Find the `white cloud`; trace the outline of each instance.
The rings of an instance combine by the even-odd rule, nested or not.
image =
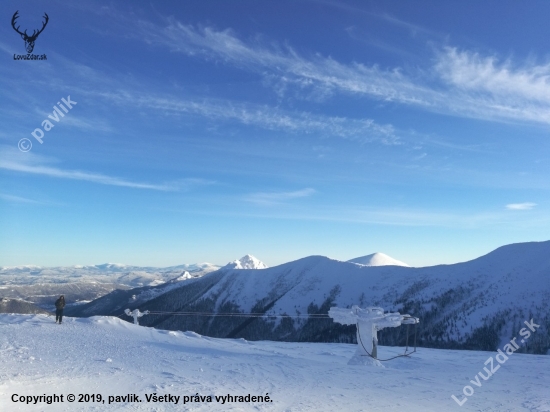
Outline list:
[[[98,173],[93,173],[76,170],[66,170],[49,165],[46,159],[38,155],[33,154],[29,152],[23,154],[16,149],[5,147],[0,147],[0,169],[59,178],[85,181],[107,185],[163,191],[172,191],[179,190],[180,187],[197,183],[197,179],[185,179],[178,181],[162,184],[153,184],[131,181]]]
[[[497,121],[522,121],[550,123],[550,64],[542,65],[527,63],[522,67],[516,67],[509,61],[499,64],[495,56],[485,57],[479,54],[448,47],[436,55],[434,66],[425,70],[406,73],[400,68],[386,70],[376,66],[368,66],[356,62],[347,64],[316,54],[305,58],[288,46],[264,45],[258,38],[247,41],[240,40],[232,30],[219,30],[209,27],[197,27],[182,24],[170,17],[165,28],[143,21],[137,22],[140,39],[148,43],[157,44],[185,54],[222,62],[258,73],[270,79],[268,83],[274,84],[279,94],[292,85],[300,89],[311,88],[315,95],[327,96],[334,92],[340,92],[367,96],[371,98],[417,106],[433,112]],[[273,81],[273,75],[279,76],[280,81]]]
[[[272,205],[279,204],[292,199],[308,197],[312,195],[317,191],[311,188],[306,188],[304,189],[295,191],[287,192],[260,192],[251,194],[246,197],[245,200],[254,203],[262,205]]]
[[[421,154],[414,157],[413,160],[420,160],[426,157],[427,155],[427,153],[423,152],[425,153],[421,153]]]
[[[492,56],[484,57],[479,54],[466,51],[459,51],[455,48],[447,48],[438,55],[435,69],[441,78],[450,88],[446,93],[450,96],[449,109],[468,116],[496,120],[514,120],[550,123],[550,64],[542,65],[526,64],[522,67],[515,67],[510,60],[500,63],[496,57]]]
[[[530,210],[534,208],[537,204],[536,203],[526,202],[525,203],[521,203],[509,204],[506,205],[506,209],[513,210]]]
[[[478,54],[465,51],[459,51],[455,48],[446,48],[444,53],[440,55],[436,67],[443,79],[462,89],[469,90],[485,91],[495,96],[506,96],[541,102],[550,103],[550,64],[542,65],[531,65],[515,68],[509,60],[499,64],[498,60],[495,56],[484,57]]]
[[[41,203],[31,199],[30,199],[18,196],[0,193],[0,199],[4,200],[8,202],[21,203],[37,204]]]
[[[247,42],[241,40],[231,29],[219,30],[209,27],[198,27],[183,24],[172,18],[167,18],[167,27],[160,27],[148,22],[142,21],[135,22],[137,29],[130,32],[127,36],[134,36],[149,44],[156,44],[190,56],[198,56],[215,61],[220,61],[265,75],[271,72],[279,75],[289,84],[294,84],[301,88],[318,88],[317,94],[325,95],[335,91],[370,95],[388,101],[394,101],[419,105],[433,105],[434,96],[425,98],[438,93],[411,81],[398,70],[383,70],[376,66],[369,67],[359,63],[343,64],[331,58],[327,58],[317,54],[308,58],[301,56],[289,46],[282,47],[277,45],[266,46],[257,38]]]
[[[371,225],[415,227],[431,227],[471,229],[490,227],[498,227],[535,228],[550,224],[550,219],[547,215],[519,214],[511,214],[504,211],[482,211],[475,213],[464,213],[448,210],[408,209],[383,207],[379,208],[375,207],[367,208],[359,206],[325,206],[311,203],[307,205],[293,204],[291,208],[274,207],[256,211],[234,211],[230,210],[218,211],[200,211],[195,213],[211,215],[248,217],[272,219],[285,219],[301,221],[316,221],[341,222]],[[271,202],[262,204],[277,206],[282,203]]]
[[[196,101],[154,95],[138,94],[120,90],[116,92],[88,92],[124,106],[132,105],[142,108],[148,108],[161,111],[165,114],[193,114],[216,120],[228,120],[236,121],[242,124],[255,126],[270,130],[279,130],[311,134],[315,133],[330,136],[334,136],[361,142],[378,141],[387,145],[399,144],[399,139],[393,126],[389,124],[380,125],[371,119],[351,119],[343,117],[326,116],[307,113],[293,113],[272,107],[215,99]]]

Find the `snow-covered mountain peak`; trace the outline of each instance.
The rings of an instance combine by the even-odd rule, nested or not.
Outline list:
[[[391,266],[389,265],[397,266],[401,266],[410,267],[406,263],[402,262],[391,257],[383,253],[377,252],[372,254],[348,260],[348,262],[353,263],[359,264],[367,266]]]
[[[239,269],[265,269],[269,266],[266,265],[258,259],[251,255],[249,253],[243,257],[239,259],[229,263],[224,268]]]
[[[174,279],[172,280],[174,281],[180,281],[189,279],[193,277],[188,271],[183,271],[185,272],[178,277]]]

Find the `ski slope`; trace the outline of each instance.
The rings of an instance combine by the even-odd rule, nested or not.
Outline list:
[[[191,332],[167,331],[133,325],[114,317],[67,318],[58,326],[51,317],[44,315],[0,315],[0,411],[162,411],[166,410],[191,411],[340,411],[550,411],[550,356],[513,354],[488,381],[484,381],[461,408],[451,397],[463,398],[462,389],[483,367],[491,352],[437,350],[420,348],[411,358],[399,358],[386,364],[386,368],[346,365],[356,346],[345,344],[293,343],[207,338]],[[42,403],[36,405],[11,402],[14,396],[64,395],[64,402],[49,405]],[[215,396],[237,395],[269,396],[271,402],[242,403],[238,402],[216,402]],[[105,402],[69,403],[66,398],[70,394],[101,394]],[[147,402],[145,397],[153,394],[179,396],[178,404],[167,402]],[[140,402],[119,402],[108,405],[108,396],[138,395]],[[183,404],[183,396],[212,396],[212,402],[194,402]],[[378,357],[383,358],[400,353],[404,349],[380,347]]]

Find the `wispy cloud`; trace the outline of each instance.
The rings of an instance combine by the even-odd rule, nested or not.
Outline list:
[[[94,173],[76,170],[67,170],[52,166],[48,164],[47,160],[40,156],[30,153],[22,153],[17,150],[8,147],[4,148],[0,148],[0,169],[8,170],[18,172],[58,178],[85,181],[107,185],[162,191],[175,191],[192,184],[196,184],[200,181],[203,183],[207,182],[195,179],[187,179],[179,180],[163,184],[155,184],[136,182],[120,178],[98,173]]]
[[[148,108],[161,111],[165,114],[185,114],[198,115],[215,120],[223,120],[236,121],[242,124],[255,126],[270,130],[279,130],[311,134],[319,134],[327,136],[334,136],[361,142],[379,141],[384,144],[399,144],[399,138],[395,129],[391,124],[379,124],[371,119],[352,119],[344,117],[326,116],[307,113],[294,113],[272,107],[217,99],[201,100],[203,101],[181,99],[168,96],[161,96],[149,94],[139,94],[120,90],[116,92],[88,92],[126,107],[131,105],[141,108]]]
[[[78,117],[71,112],[71,116],[67,116],[61,120],[61,124],[69,126],[76,128],[80,130],[85,130],[99,132],[112,132],[113,128],[103,119],[96,119],[86,120],[82,118]],[[48,117],[53,112],[47,112],[36,110],[34,111],[47,121]]]
[[[542,65],[527,63],[520,67],[508,61],[501,63],[493,56],[485,57],[479,54],[447,47],[436,54],[433,67],[406,73],[402,68],[384,69],[377,66],[368,66],[357,62],[345,64],[318,54],[306,57],[298,53],[289,46],[266,45],[257,38],[246,41],[240,39],[232,29],[219,30],[209,27],[185,25],[170,17],[164,28],[145,21],[136,21],[137,29],[130,34],[150,44],[156,44],[184,54],[222,62],[266,76],[278,75],[284,81],[285,87],[274,81],[279,92],[292,84],[300,88],[318,89],[318,94],[326,96],[336,92],[367,96],[376,99],[421,107],[428,111],[487,120],[550,123],[550,64]],[[389,16],[384,16],[387,21],[412,29],[420,29]]]
[[[275,205],[280,204],[293,199],[308,197],[313,195],[316,191],[311,188],[307,188],[295,191],[287,192],[264,192],[252,193],[245,197],[245,200],[249,202],[261,205]]]
[[[432,227],[470,229],[493,227],[512,226],[520,228],[533,227],[539,227],[550,222],[548,216],[539,214],[535,216],[529,214],[525,215],[511,214],[504,211],[483,211],[471,213],[463,213],[449,210],[389,208],[339,207],[322,207],[300,206],[295,204],[292,208],[280,208],[275,207],[254,211],[245,211],[233,209],[213,210],[183,209],[162,209],[167,211],[181,213],[193,213],[201,215],[232,216],[267,219],[284,219],[302,221],[316,221],[339,222],[369,225],[413,227]],[[281,202],[265,203],[264,205],[280,206]]]
[[[534,208],[537,204],[536,203],[526,202],[525,203],[521,203],[509,204],[506,205],[506,209],[511,210],[530,210]]]
[[[1,199],[8,202],[19,203],[35,204],[39,204],[40,202],[30,199],[18,196],[1,193],[0,194],[0,199]]]
[[[504,120],[517,120],[550,123],[550,64],[538,65],[531,63],[527,63],[522,66],[514,65],[511,60],[500,62],[496,56],[486,56],[449,47],[438,55],[435,69],[443,81],[452,88],[447,92],[452,98],[449,103],[450,109],[475,117]]]
[[[266,47],[257,39],[247,43],[239,39],[235,33],[229,29],[220,31],[210,27],[197,27],[182,24],[174,19],[169,17],[167,27],[159,27],[148,22],[138,21],[139,38],[148,43],[160,45],[191,56],[199,56],[216,61],[222,61],[246,69],[263,73],[267,70],[288,77],[301,87],[321,88],[325,94],[335,91],[370,95],[384,100],[423,105],[433,104],[424,96],[435,92],[409,80],[398,70],[383,70],[376,66],[369,67],[359,63],[343,64],[333,59],[315,55],[308,58],[301,56],[289,46],[281,47],[276,46]]]
[[[29,205],[52,206],[64,206],[64,204],[58,202],[54,202],[49,200],[37,200],[25,197],[4,193],[0,193],[0,200],[18,205],[25,204]]]
[[[378,14],[372,13],[370,14],[385,21],[391,24],[405,29],[409,31],[413,35],[420,33],[428,34],[433,36],[437,34],[437,33],[422,26],[411,23],[400,19],[394,16],[387,13]]]
[[[515,68],[510,60],[499,63],[498,58],[494,56],[483,57],[478,53],[473,53],[466,51],[460,51],[455,48],[446,48],[444,53],[439,56],[436,67],[442,78],[455,86],[465,90],[485,91],[493,95],[520,98],[528,100],[550,103],[550,64],[542,65],[530,65]]]

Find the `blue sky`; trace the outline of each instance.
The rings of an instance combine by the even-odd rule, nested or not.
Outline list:
[[[208,261],[222,265],[249,252],[271,266],[316,253],[343,260],[379,251],[415,266],[470,260],[507,243],[548,240],[550,231],[550,49],[549,2],[483,1],[449,2],[431,1],[290,1],[39,2],[3,1],[1,6],[0,67],[0,266],[32,264],[50,266],[111,262],[160,266]],[[48,25],[36,40],[34,54],[47,54],[47,61],[14,61],[14,54],[25,54],[24,42],[8,23],[17,9],[20,29],[39,29],[44,11],[49,15]],[[68,96],[77,103],[38,141],[31,135],[53,111],[53,106]],[[22,138],[33,145],[27,153],[17,149]]]

